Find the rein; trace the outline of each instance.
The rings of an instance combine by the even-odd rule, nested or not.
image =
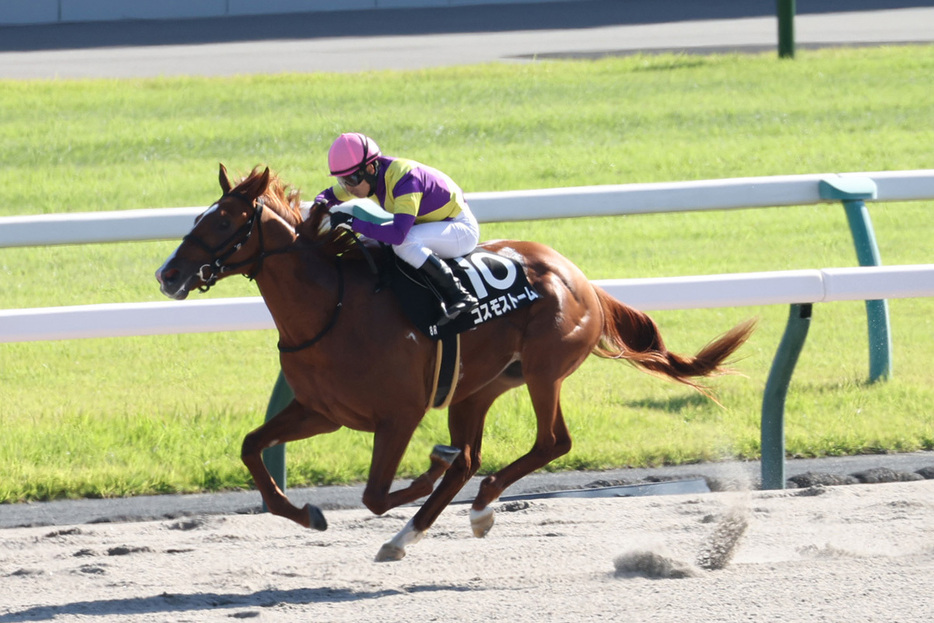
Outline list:
[[[190,233],[183,238],[183,242],[192,242],[210,255],[213,259],[199,268],[198,276],[205,283],[197,289],[202,292],[207,292],[224,273],[255,263],[254,269],[244,276],[253,281],[262,269],[264,260],[268,257],[289,252],[294,249],[290,246],[266,252],[263,238],[261,212],[266,208],[263,197],[259,197],[253,202],[241,193],[226,193],[220,198],[231,197],[239,199],[255,208],[252,215],[238,230],[217,246],[211,247],[198,237]],[[338,272],[338,301],[331,318],[322,330],[312,338],[295,346],[284,346],[278,342],[277,347],[281,353],[293,353],[309,348],[322,339],[334,326],[342,308],[344,293],[344,277],[340,255],[337,257],[335,266]],[[259,252],[253,257],[236,263],[225,263],[228,259],[238,252],[249,240],[255,228],[259,243]]]
[[[341,257],[337,256],[335,266],[338,272],[338,300],[333,313],[329,321],[321,331],[310,339],[295,346],[283,346],[281,342],[277,343],[277,348],[282,353],[294,353],[303,350],[312,346],[322,339],[333,327],[336,323],[343,305],[344,291],[344,276],[342,266]]]

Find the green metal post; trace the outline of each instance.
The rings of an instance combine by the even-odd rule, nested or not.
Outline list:
[[[824,199],[837,199],[842,200],[853,239],[858,261],[861,266],[881,266],[881,259],[871,220],[864,200],[877,198],[877,188],[875,182],[871,178],[849,177],[829,178],[819,181],[819,196]],[[886,300],[869,300],[865,302],[867,313],[870,364],[869,377],[870,382],[890,378],[892,370],[892,346],[888,306]]]
[[[761,468],[763,489],[784,489],[785,481],[785,458],[784,413],[786,397],[791,378],[809,329],[812,310],[812,304],[795,304],[791,306],[787,325],[771,368],[764,392],[761,425]]]
[[[263,461],[279,488],[285,492],[286,483],[285,443],[263,450]],[[274,417],[280,412],[294,399],[294,395],[284,376],[280,371],[272,392],[267,408],[265,420],[268,421]]]
[[[892,370],[892,349],[890,324],[887,300],[865,300],[868,327],[870,368],[869,373],[870,383],[890,378]],[[847,200],[843,202],[856,248],[857,258],[861,266],[881,266],[881,260],[872,225],[865,203],[861,200]]]
[[[795,43],[794,20],[796,9],[795,4],[795,0],[778,0],[777,3],[779,46],[779,54],[780,58],[793,58],[795,53]]]

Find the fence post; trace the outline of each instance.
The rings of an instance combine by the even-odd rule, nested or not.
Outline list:
[[[819,194],[822,199],[838,199],[842,200],[854,242],[858,261],[861,266],[881,266],[881,258],[870,217],[864,200],[877,198],[877,188],[875,182],[871,178],[849,177],[822,179],[819,184]],[[892,370],[892,354],[891,333],[887,300],[866,300],[869,345],[869,383],[890,378]]]
[[[889,378],[892,371],[892,352],[890,321],[887,300],[865,300],[868,327],[870,368],[869,379],[871,383]],[[848,200],[843,202],[856,247],[857,256],[860,266],[881,266],[881,260],[868,210],[862,200]]]
[[[795,46],[794,19],[796,10],[795,5],[795,0],[777,0],[778,25],[779,43],[779,58],[793,58],[795,54]]]
[[[279,488],[284,492],[286,487],[285,443],[264,450],[262,454],[263,461]],[[284,376],[280,370],[267,407],[265,421],[272,419],[293,400],[294,395]],[[264,502],[263,510],[268,511]]]
[[[785,462],[784,413],[786,396],[790,381],[809,329],[812,310],[812,304],[791,304],[787,325],[771,368],[764,392],[760,432],[762,489],[784,489],[785,479]]]

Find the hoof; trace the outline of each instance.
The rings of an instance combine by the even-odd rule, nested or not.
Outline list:
[[[328,526],[327,521],[319,507],[317,507],[306,503],[304,509],[308,515],[310,523],[309,522],[309,527],[319,531],[325,531]]]
[[[431,458],[440,460],[449,465],[453,464],[453,463],[460,454],[461,450],[455,447],[442,445],[435,445],[431,454]]]
[[[398,561],[404,558],[406,553],[404,549],[395,545],[388,541],[387,543],[383,544],[375,558],[375,562],[387,562]]]
[[[494,524],[494,512],[492,508],[488,507],[478,511],[471,509],[470,514],[471,524],[474,536],[478,538],[484,538]]]

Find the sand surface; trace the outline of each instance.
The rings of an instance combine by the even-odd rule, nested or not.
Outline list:
[[[869,621],[930,622],[934,608],[934,479],[915,482],[855,485],[780,491],[731,492],[607,499],[564,498],[496,503],[496,524],[484,540],[471,537],[467,505],[451,505],[421,542],[408,547],[406,559],[392,563],[372,562],[382,543],[402,528],[416,508],[404,506],[378,518],[361,509],[327,511],[330,528],[321,534],[269,515],[216,515],[157,521],[0,529],[0,621],[228,621],[235,618],[268,621],[508,621],[513,623],[551,621]]]

